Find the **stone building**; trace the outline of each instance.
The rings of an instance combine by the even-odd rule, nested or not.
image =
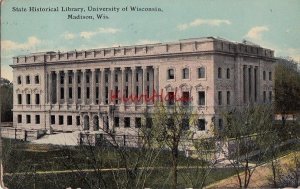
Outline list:
[[[198,115],[197,134],[208,134],[214,127],[220,130],[223,126],[223,121],[220,115],[224,109],[243,106],[249,103],[267,103],[272,101],[274,81],[274,51],[267,49],[246,41],[239,43],[213,37],[186,39],[175,42],[106,48],[81,51],[33,53],[25,56],[14,57],[12,66],[14,78],[14,88],[13,125],[18,128],[60,131],[88,130],[92,131],[113,129],[119,134],[127,134],[137,130],[146,111],[151,112],[154,106],[154,102],[160,98],[168,105],[173,105],[179,99],[183,104],[191,107]],[[150,125],[151,116],[145,121]]]

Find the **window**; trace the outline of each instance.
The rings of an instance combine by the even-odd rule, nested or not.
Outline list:
[[[272,91],[269,91],[269,102],[272,102]]]
[[[272,78],[272,72],[269,72],[269,79],[271,82]]]
[[[26,77],[26,84],[30,84],[30,76],[28,74]]]
[[[95,90],[96,94],[96,99],[99,99],[99,87],[96,87],[96,92]]]
[[[128,82],[129,78],[129,76],[127,72],[125,75],[125,82]]]
[[[35,104],[38,105],[40,104],[40,94],[35,94]]]
[[[150,79],[150,74],[151,73],[147,72],[147,78],[146,76],[148,82]]]
[[[27,124],[31,123],[31,116],[30,115],[26,115],[26,122]]]
[[[168,92],[168,105],[174,105],[175,101],[175,99],[174,92]]]
[[[140,95],[139,94],[139,88],[140,87],[136,86],[136,96]]]
[[[146,89],[147,97],[148,99],[150,95],[150,86],[148,84],[146,88],[148,89]]]
[[[68,83],[71,84],[72,84],[72,76],[70,74],[68,77]]]
[[[203,106],[205,105],[205,92],[203,91],[198,91],[198,105]]]
[[[141,128],[141,118],[140,117],[136,117],[135,120],[135,127],[137,128]]]
[[[182,118],[182,129],[184,130],[188,130],[189,128],[189,119],[188,118],[184,118],[183,120]]]
[[[18,104],[22,104],[22,94],[18,94]]]
[[[81,87],[78,87],[78,91],[77,89],[78,93],[78,99],[81,99]]]
[[[59,125],[63,125],[64,124],[64,120],[62,115],[60,115],[59,118]]]
[[[228,68],[227,67],[226,74],[227,79],[230,79],[230,69]]]
[[[18,115],[18,123],[22,123],[22,115]]]
[[[108,83],[108,74],[105,74],[105,82]]]
[[[230,95],[230,91],[227,91],[227,105],[230,105],[231,101],[230,103],[230,97],[231,99]]]
[[[53,115],[51,115],[51,123],[52,125],[55,124],[55,116]]]
[[[219,66],[218,71],[218,78],[222,78],[222,70]]]
[[[168,79],[167,77],[168,80],[173,79],[174,79],[174,69],[168,69]]]
[[[115,82],[118,82],[118,74],[116,72],[115,77]]]
[[[266,80],[266,73],[267,72],[263,71],[263,80]]]
[[[124,117],[124,127],[128,128],[129,126],[130,128],[130,117]]]
[[[90,97],[90,87],[87,87],[86,90],[86,98],[89,99]]]
[[[21,76],[18,76],[17,79],[17,83],[20,84],[22,83]]]
[[[64,84],[64,75],[61,74],[60,77],[60,84]]]
[[[136,73],[136,82],[140,81],[139,80],[139,75],[137,71]]]
[[[98,85],[99,82],[99,75],[101,74],[96,74],[95,81]]]
[[[224,120],[220,119],[218,121],[219,130],[223,130],[223,121]]]
[[[105,104],[108,104],[108,87],[106,85],[105,90]]]
[[[205,78],[205,68],[204,67],[200,67],[199,69],[198,67],[198,78]]]
[[[64,88],[62,86],[60,93],[60,99],[64,99]]]
[[[266,91],[263,91],[263,101],[265,104],[266,100]]]
[[[125,97],[128,98],[129,96],[129,90],[128,86],[125,86]]]
[[[90,78],[88,73],[86,76],[86,83],[90,83]]]
[[[198,124],[197,124],[199,132],[200,131],[204,131],[205,129],[205,119],[198,119]]]
[[[39,84],[40,83],[39,78],[39,76],[37,74],[35,77],[35,84]]]
[[[72,116],[67,116],[67,125],[72,125]]]
[[[182,71],[182,78],[185,79],[189,79],[189,69],[188,68],[184,68]]]
[[[189,105],[190,100],[190,96],[189,92],[183,92],[182,95],[182,99],[181,97],[182,103],[182,105],[185,106]]]
[[[40,124],[40,115],[35,115],[35,122],[36,124]]]
[[[152,128],[153,122],[152,118],[148,117],[147,119],[146,117],[146,128]]]
[[[115,127],[119,127],[119,117],[114,117],[114,123]]]
[[[222,91],[218,91],[218,105],[222,105]]]
[[[72,87],[69,87],[69,94],[68,92],[69,97],[67,98],[72,99],[73,94],[72,96],[73,92],[72,94]]]
[[[78,74],[77,79],[78,84],[82,83],[81,82],[81,76],[79,75]]]
[[[27,105],[31,104],[31,95],[30,94],[26,94],[26,104],[29,104]]]
[[[76,124],[77,126],[80,125],[80,116],[76,116]]]

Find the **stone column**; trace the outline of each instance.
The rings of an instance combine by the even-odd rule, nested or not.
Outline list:
[[[146,101],[145,98],[146,100],[147,90],[147,67],[145,66],[142,67],[143,72],[142,83],[142,101],[143,105],[146,105]]]
[[[96,69],[93,69],[91,70],[92,74],[91,89],[91,100],[92,100],[91,104],[93,105],[97,104],[95,103],[96,101],[96,93],[95,95],[96,91]]]
[[[101,103],[101,105],[105,104],[105,83],[106,85],[105,80],[105,68],[101,69],[101,78],[99,82],[100,86],[99,88],[100,90],[99,96],[100,94],[99,98]]]
[[[56,71],[56,90],[57,100],[56,104],[59,105],[60,103],[59,104],[60,100],[60,71]]]
[[[256,77],[255,79],[255,70],[256,68],[252,66],[251,65],[252,72],[251,70],[252,77],[251,75],[252,81],[251,80],[252,84],[252,95],[251,93],[252,97],[252,102],[255,102],[255,89],[256,91],[255,81]]]
[[[109,90],[109,94],[110,104],[114,104],[114,102],[112,98],[111,97],[114,90],[114,78],[115,72],[114,68],[111,68],[111,73],[110,77],[111,75],[110,80],[110,85],[108,86],[110,86]]]
[[[153,80],[153,86],[155,87],[153,87],[157,95],[159,92],[159,67],[157,66],[152,67],[154,68],[153,71],[154,69]]]
[[[64,96],[65,102],[63,103],[68,104],[69,95],[68,92],[69,91],[68,88],[68,70],[67,70],[65,71],[64,72],[64,86],[65,90],[64,90],[65,92]]]
[[[121,105],[124,105],[125,87],[126,73],[125,69],[126,71],[125,67],[121,67],[120,70],[121,68],[121,82],[120,80],[121,85],[120,90],[120,94],[119,96]]]
[[[49,80],[48,91],[49,101],[48,101],[51,106],[52,103],[52,90],[53,92],[52,87],[52,83],[53,77],[52,72],[51,70],[49,76]]]
[[[135,99],[136,95],[137,95],[135,90],[136,86],[136,67],[132,67],[131,70],[132,70],[131,74],[132,72],[131,77],[131,89],[132,103],[135,104],[136,104],[136,100]]]
[[[77,88],[78,90],[77,81],[78,74],[77,70],[73,70],[73,77],[74,75],[73,80],[73,104],[77,105],[75,104],[77,104],[78,94]]]
[[[81,92],[82,100],[82,104],[85,105],[86,103],[86,71],[84,68],[82,71],[82,85],[81,89],[82,93]]]

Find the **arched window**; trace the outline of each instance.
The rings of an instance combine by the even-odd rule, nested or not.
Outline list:
[[[39,79],[39,75],[36,75],[35,78],[35,84],[39,84],[40,83]]]
[[[218,78],[222,78],[222,70],[219,66],[218,71]]]
[[[226,73],[227,79],[230,79],[230,70],[231,69],[227,68]]]
[[[170,79],[174,79],[174,69],[168,69],[168,77],[169,81]]]
[[[205,68],[204,67],[200,67],[199,69],[198,67],[198,78],[205,78]]]
[[[17,78],[17,82],[18,84],[22,84],[21,76],[18,76]]]
[[[263,71],[263,80],[266,80],[266,73],[267,72]]]
[[[189,79],[189,69],[188,68],[184,68],[182,74],[183,74],[182,77],[184,79]]]

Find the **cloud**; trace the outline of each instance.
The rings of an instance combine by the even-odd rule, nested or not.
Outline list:
[[[41,40],[34,36],[30,36],[32,37],[28,37],[27,42],[24,43],[20,43],[9,40],[5,40],[1,41],[1,47],[2,49],[0,50],[20,50],[20,49],[24,50],[32,48],[36,46],[41,43]]]
[[[218,19],[204,19],[198,18],[200,19],[196,19],[189,23],[181,24],[177,26],[178,29],[182,31],[183,30],[185,30],[192,27],[195,27],[203,25],[214,26],[220,26],[222,24],[230,25],[232,23],[228,20]]]
[[[80,37],[84,38],[89,39],[98,33],[94,32],[81,32],[80,35]]]
[[[121,30],[114,28],[103,28],[101,27],[99,28],[95,31],[84,31],[80,32],[80,37],[84,38],[89,39],[95,36],[95,35],[102,34],[113,34],[118,32]]]
[[[7,79],[11,81],[13,80],[13,75],[12,68],[11,68],[8,66],[2,66],[1,69],[1,77]]]
[[[66,32],[61,36],[65,37],[63,38],[67,40],[71,40],[75,38],[76,38],[76,34],[68,32]]]
[[[256,26],[252,28],[251,28],[246,35],[246,37],[253,40],[259,41],[263,38],[262,37],[263,32],[269,31],[269,28],[266,26]]]

